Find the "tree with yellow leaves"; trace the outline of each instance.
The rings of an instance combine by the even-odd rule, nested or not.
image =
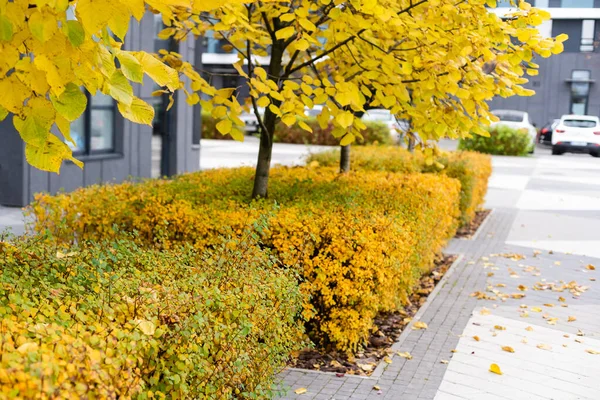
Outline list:
[[[472,133],[487,134],[480,126],[495,119],[489,112],[486,102],[494,96],[531,95],[531,91],[520,86],[528,80],[523,75],[537,75],[537,65],[533,61],[536,54],[545,57],[561,52],[566,35],[555,39],[541,37],[536,27],[550,17],[547,12],[533,8],[526,2],[519,3],[517,11],[504,21],[486,8],[494,1],[428,0],[359,0],[350,2],[327,0],[300,0],[290,2],[256,2],[227,6],[199,16],[201,23],[195,26],[202,32],[211,30],[216,37],[222,37],[237,51],[239,58],[236,68],[246,78],[250,96],[249,103],[260,122],[261,135],[253,197],[266,197],[275,124],[280,121],[289,126],[296,124],[310,132],[310,128],[303,120],[306,109],[322,103],[323,109],[317,118],[322,126],[333,123],[333,135],[340,138],[341,146],[351,144],[365,126],[358,116],[368,108],[386,108],[399,118],[408,119],[423,141],[448,137],[456,138]],[[228,93],[222,93],[202,105],[221,121],[216,125],[221,133],[241,137],[241,122],[236,115],[239,106],[236,99],[227,99]],[[260,65],[257,56],[270,56],[268,65]],[[258,107],[267,107],[263,117],[259,114]]]
[[[87,105],[81,87],[93,94],[99,91],[114,98],[122,115],[133,122],[151,124],[153,108],[133,94],[132,83],[141,83],[144,73],[163,88],[157,94],[185,90],[190,105],[199,103],[218,120],[217,130],[243,141],[241,111],[249,106],[259,118],[261,135],[253,197],[266,197],[275,124],[279,121],[289,126],[296,124],[310,131],[304,120],[306,107],[325,105],[318,118],[320,125],[332,123],[342,145],[351,144],[365,126],[357,116],[367,108],[386,108],[400,118],[408,119],[423,140],[463,136],[471,132],[485,134],[480,125],[493,119],[484,103],[495,95],[507,96],[532,94],[521,86],[527,80],[522,76],[536,74],[535,54],[545,57],[561,51],[564,38],[546,39],[535,28],[550,16],[522,1],[517,12],[504,21],[487,10],[485,0],[351,0],[237,1],[215,0],[0,0],[0,43],[4,56],[0,63],[0,116],[13,115],[14,125],[25,142],[27,161],[39,168],[57,172],[63,159],[74,159],[68,146],[50,131],[55,124],[66,140],[70,140],[69,123],[79,117]],[[212,31],[214,37],[225,39],[240,57],[234,67],[246,78],[250,99],[237,99],[233,89],[214,89],[176,53],[151,54],[121,49],[132,17],[139,21],[147,10],[161,14],[167,28],[159,36],[178,40]],[[266,65],[261,65],[259,56],[269,56]],[[259,115],[259,107],[266,107],[265,115]]]

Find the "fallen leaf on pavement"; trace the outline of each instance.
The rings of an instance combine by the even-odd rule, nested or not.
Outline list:
[[[540,349],[547,350],[551,350],[551,346],[546,344],[538,344],[536,347]]]
[[[522,343],[527,344],[528,342],[529,341],[525,338],[524,337],[521,341]]]
[[[595,270],[596,268],[594,265],[590,264],[589,264],[585,267],[589,270]]]
[[[476,341],[480,341],[480,338],[477,336],[473,336],[473,339]]]
[[[521,299],[525,297],[526,295],[522,293],[515,293],[511,294],[511,296],[513,299]]]
[[[396,354],[401,357],[408,359],[406,360],[411,360],[413,358],[411,354],[408,352],[397,352]]]
[[[547,323],[551,325],[556,325],[556,324],[558,320],[558,318],[556,317],[551,317],[553,318],[548,318]]]
[[[567,334],[564,334],[563,337],[568,338],[571,336]]]
[[[576,337],[575,342],[579,343],[583,343],[583,340],[579,339],[577,339]]]
[[[557,299],[561,302],[565,302],[567,300],[562,296]]]
[[[444,364],[448,364],[450,362],[447,360],[441,360],[440,363]]]
[[[495,285],[497,286],[495,287],[506,287],[506,284],[500,283]]]
[[[596,355],[600,354],[600,351],[595,350],[591,349],[586,349],[585,351],[588,353]]]
[[[415,330],[420,329],[427,329],[428,327],[429,326],[425,323],[421,321],[416,321],[412,328],[413,329]]]
[[[518,286],[518,289],[522,291],[524,291],[528,290],[528,287],[524,285],[522,285],[522,284]]]
[[[509,346],[504,346],[503,345],[502,350],[510,353],[514,353],[515,352],[513,348]]]
[[[307,389],[305,388],[299,388],[294,391],[297,394],[303,394],[307,392]]]
[[[386,357],[383,358],[384,362],[388,363],[386,364],[390,364],[392,363],[392,359],[391,358],[386,356]]]
[[[561,264],[561,262],[559,261],[555,261],[554,264],[558,266],[562,265]]]
[[[543,306],[550,307],[554,307],[554,304],[548,303],[546,303],[542,305],[545,305]]]
[[[533,331],[533,328],[530,326],[529,326],[524,329],[528,331]]]
[[[456,349],[452,349],[451,352],[452,353],[457,353],[457,350]]]
[[[374,387],[373,385],[373,390],[381,390],[381,388],[379,386],[375,385]]]
[[[568,322],[573,322],[577,320],[578,319],[574,316],[569,316],[568,318]]]
[[[531,307],[530,310],[534,312],[542,312],[542,309],[539,307]]]
[[[494,329],[499,330],[506,330],[506,328],[502,326],[498,325],[496,325],[495,324]]]
[[[363,370],[367,372],[369,372],[373,370],[374,368],[374,364],[370,363],[366,364],[357,363],[357,366]]]
[[[503,374],[498,365],[493,363],[493,364],[490,365],[489,371],[496,374],[501,375]]]
[[[493,277],[494,275],[494,273],[492,272],[488,272],[487,275],[489,277]]]
[[[486,308],[482,308],[480,311],[480,314],[483,315],[489,315],[491,314],[490,310]]]
[[[585,335],[583,331],[579,330],[578,329],[577,336],[583,336]]]

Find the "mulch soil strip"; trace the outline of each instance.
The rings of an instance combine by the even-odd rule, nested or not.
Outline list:
[[[476,214],[472,222],[468,225],[460,228],[457,232],[455,236],[457,238],[467,239],[472,237],[476,232],[479,227],[487,217],[490,214],[491,210],[481,210],[476,212]]]
[[[456,255],[442,255],[435,261],[435,265],[431,273],[421,278],[420,282],[409,299],[409,304],[399,311],[379,315],[375,320],[375,328],[369,339],[367,347],[352,357],[343,353],[329,352],[312,348],[308,348],[299,352],[296,357],[292,359],[289,365],[291,367],[335,373],[339,376],[347,375],[355,375],[368,376],[373,372],[380,361],[386,357],[393,354],[391,347],[397,340],[402,332],[450,267],[457,257]],[[472,237],[490,212],[490,210],[477,211],[476,216],[471,224],[459,230],[455,237],[460,238],[467,238]]]

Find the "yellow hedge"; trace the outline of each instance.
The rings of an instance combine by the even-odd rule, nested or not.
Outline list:
[[[120,231],[137,232],[139,242],[167,249],[187,242],[200,249],[209,248],[223,235],[242,235],[245,228],[251,227],[254,239],[264,247],[272,250],[282,267],[298,271],[301,291],[309,296],[303,311],[309,336],[318,344],[346,351],[355,351],[365,342],[377,313],[396,309],[407,301],[408,296],[421,275],[431,268],[435,256],[454,233],[459,212],[459,182],[443,175],[425,174],[404,175],[385,172],[362,172],[340,176],[333,168],[276,168],[271,171],[269,200],[249,202],[247,196],[252,186],[253,169],[219,170],[185,175],[170,181],[149,181],[139,184],[128,183],[114,186],[95,186],[56,196],[39,196],[32,209],[37,218],[37,231],[49,230],[64,241],[118,237]]]
[[[37,399],[126,399],[130,398],[213,399],[269,397],[274,374],[284,366],[290,353],[302,346],[302,333],[296,320],[302,303],[295,277],[288,271],[272,267],[270,257],[254,245],[243,241],[226,241],[201,254],[189,248],[180,248],[177,253],[143,250],[127,240],[62,248],[40,236],[10,244],[0,243],[0,398]]]
[[[418,172],[441,173],[453,178],[458,179],[461,183],[461,198],[460,205],[461,213],[460,224],[465,225],[470,223],[474,217],[477,210],[483,206],[489,178],[492,172],[490,156],[474,152],[441,152],[434,157],[434,163],[430,165],[426,164],[424,155],[417,150],[413,155],[405,149],[395,146],[364,146],[360,147],[353,147],[351,151],[351,165],[354,170],[385,171],[401,173],[414,173]],[[308,163],[316,161],[323,166],[330,167],[339,165],[339,148],[328,152],[312,154],[309,158]]]

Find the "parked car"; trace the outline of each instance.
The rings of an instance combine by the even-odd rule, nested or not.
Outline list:
[[[551,144],[552,140],[552,135],[554,130],[559,123],[561,119],[555,119],[553,120],[542,127],[539,133],[538,140],[539,143],[546,144]]]
[[[244,122],[245,126],[244,127],[244,131],[246,134],[259,133],[259,123],[257,118],[252,108],[249,112],[244,112],[240,115],[240,119]],[[264,115],[265,109],[260,107],[258,109],[261,116]]]
[[[379,122],[385,124],[389,129],[393,140],[397,143],[399,142],[403,133],[407,131],[409,127],[407,121],[398,120],[389,110],[383,109],[372,109],[367,111],[363,115],[362,120],[368,122]]]
[[[595,157],[600,157],[600,122],[599,118],[595,116],[579,115],[564,115],[554,130],[552,137],[552,155],[561,155],[566,152],[579,153],[587,153]]]
[[[531,140],[532,148],[531,153],[535,146],[537,135],[537,129],[530,121],[528,112],[513,110],[492,110],[491,113],[500,119],[498,122],[493,122],[490,126],[492,127],[500,125],[507,126],[514,129],[522,129],[526,130]]]

